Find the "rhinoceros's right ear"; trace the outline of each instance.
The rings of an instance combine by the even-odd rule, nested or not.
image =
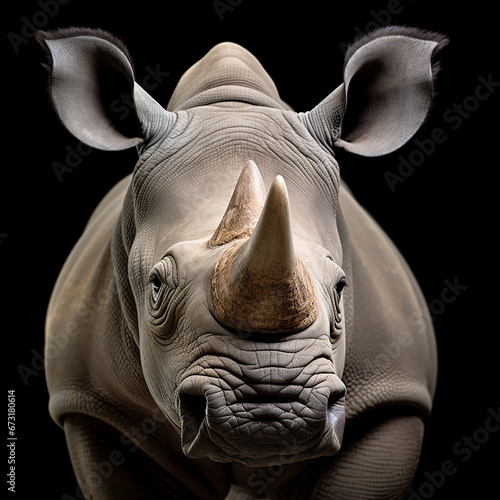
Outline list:
[[[53,105],[60,119],[70,133],[89,146],[104,150],[120,150],[130,148],[148,140],[155,132],[157,127],[171,127],[175,121],[176,115],[165,110],[134,81],[134,72],[130,56],[123,43],[105,31],[82,28],[69,28],[50,32],[39,31],[36,38],[45,50],[47,57],[46,67],[49,73],[48,90]]]
[[[436,54],[448,41],[443,35],[412,28],[393,26],[379,29],[361,38],[349,47],[346,53],[344,67],[344,83],[340,86],[309,112],[299,114],[299,118],[310,132],[322,146],[331,151],[338,146],[350,152],[365,156],[377,156],[389,153],[399,148],[412,137],[424,121],[430,108],[433,95],[433,81],[438,70],[434,60]]]

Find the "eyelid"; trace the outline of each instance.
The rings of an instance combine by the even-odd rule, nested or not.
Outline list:
[[[162,283],[166,283],[169,287],[173,288],[177,286],[177,269],[175,261],[171,255],[167,254],[160,261],[155,264],[150,273],[149,281],[151,282],[157,277]]]
[[[343,276],[337,282],[334,288],[339,295],[339,297],[347,286],[348,288],[348,283],[346,278],[347,277]],[[338,288],[340,284],[342,285],[340,289],[339,291]]]
[[[154,281],[151,281],[152,286],[153,284],[152,291],[152,296],[153,302],[155,302],[156,303],[159,297],[161,292],[161,287],[162,285],[161,280],[159,285],[155,284]]]
[[[327,255],[326,260],[329,261],[329,265],[333,265],[337,274],[341,276],[342,277],[338,279],[336,283],[338,283],[342,278],[346,278],[344,273],[342,269],[333,259],[330,255]]]

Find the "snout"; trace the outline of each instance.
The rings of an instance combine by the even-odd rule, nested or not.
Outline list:
[[[184,453],[191,458],[208,457],[215,461],[228,462],[236,461],[251,466],[261,466],[287,463],[337,453],[340,448],[344,425],[344,406],[345,386],[333,371],[331,362],[324,358],[318,358],[304,365],[293,368],[262,366],[254,370],[249,378],[246,368],[227,362],[224,369],[203,370],[197,374],[186,377],[179,389],[181,440]]]

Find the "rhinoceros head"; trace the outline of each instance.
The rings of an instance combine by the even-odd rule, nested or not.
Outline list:
[[[116,277],[127,327],[133,332],[140,351],[143,374],[154,400],[180,433],[183,452],[191,458],[208,457],[216,461],[235,461],[256,467],[338,453],[343,436],[345,389],[342,379],[346,353],[344,301],[349,301],[337,223],[339,168],[333,152],[338,147],[366,156],[387,154],[404,144],[424,122],[431,100],[433,72],[432,56],[444,41],[439,36],[405,28],[382,29],[356,42],[346,54],[343,83],[311,111],[298,114],[281,100],[273,82],[252,54],[232,43],[220,43],[182,77],[166,110],[136,83],[130,56],[122,43],[102,31],[72,29],[38,35],[49,56],[50,94],[56,111],[67,129],[83,142],[99,149],[116,150],[137,146],[139,154],[112,242]]]

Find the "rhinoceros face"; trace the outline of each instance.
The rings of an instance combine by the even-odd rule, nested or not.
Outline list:
[[[347,52],[343,84],[308,113],[296,113],[281,101],[273,83],[255,58],[236,44],[219,44],[184,75],[166,111],[137,85],[127,51],[117,40],[99,31],[69,30],[39,36],[50,57],[50,90],[55,108],[64,124],[78,139],[101,149],[121,149],[138,145],[140,157],[133,175],[113,243],[126,255],[127,273],[116,263],[127,323],[136,333],[144,376],[153,398],[180,433],[183,452],[189,457],[238,462],[253,466],[292,462],[339,451],[343,433],[345,388],[341,380],[345,361],[344,287],[348,279],[342,269],[342,247],[335,222],[340,179],[334,146],[362,155],[381,155],[395,150],[412,136],[424,119],[432,96],[432,55],[443,42],[429,34],[402,28],[378,31],[357,43]],[[131,104],[119,119],[113,112],[122,101]],[[346,97],[354,103],[350,115]]]
[[[208,457],[217,461],[236,461],[255,466],[337,453],[341,444],[344,422],[344,385],[341,381],[345,351],[342,290],[346,278],[339,264],[342,254],[334,217],[314,222],[314,211],[334,206],[337,192],[336,162],[311,140],[304,141],[283,116],[283,110],[252,111],[235,106],[213,112],[208,110],[179,112],[176,124],[160,145],[137,170],[133,182],[136,210],[141,214],[128,261],[138,263],[133,273],[132,285],[139,314],[141,356],[145,377],[155,401],[179,430],[184,453],[191,458]],[[295,159],[295,168],[324,175],[327,180],[310,187],[315,196],[303,195],[299,189],[305,183],[295,174],[288,174],[283,159],[288,149],[304,150],[304,142],[312,149],[307,158]],[[194,125],[197,141],[190,145],[188,165],[182,151]],[[174,179],[169,171],[187,171],[185,179]],[[207,145],[216,147],[217,157],[207,157]],[[255,143],[262,145],[262,151],[251,150]],[[179,198],[182,189],[190,195]],[[282,129],[271,128],[278,121]]]
[[[344,425],[344,385],[341,381],[345,353],[342,290],[346,278],[331,253],[319,244],[303,241],[293,236],[287,189],[283,178],[278,176],[271,185],[266,199],[264,184],[255,163],[248,162],[241,174],[222,220],[211,237],[177,243],[161,253],[148,276],[149,285],[138,299],[143,301],[141,348],[145,376],[155,400],[180,431],[184,453],[191,458],[208,457],[217,461],[236,461],[255,466],[303,459],[338,452]]]

